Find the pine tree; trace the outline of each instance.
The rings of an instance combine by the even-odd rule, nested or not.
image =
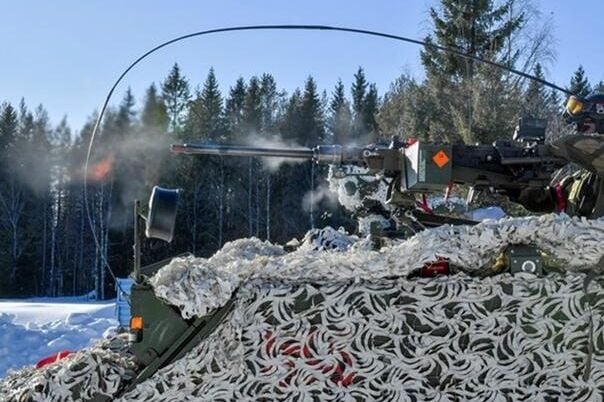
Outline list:
[[[183,116],[191,98],[190,89],[188,81],[181,73],[178,64],[175,63],[166,79],[162,84],[162,97],[165,103],[170,120],[170,128],[172,132],[177,132],[181,128]]]
[[[330,115],[329,120],[329,127],[331,134],[333,143],[338,144],[347,144],[351,140],[352,118],[350,107],[350,105],[345,95],[345,88],[341,79],[339,79],[334,89],[329,107],[329,111]]]
[[[588,96],[591,92],[591,87],[585,73],[585,71],[581,65],[580,65],[573,75],[570,81],[569,91],[578,96],[582,98]]]

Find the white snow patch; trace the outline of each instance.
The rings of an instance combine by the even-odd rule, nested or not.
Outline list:
[[[54,303],[52,298],[39,299],[0,301],[0,379],[11,369],[16,369],[26,365],[32,365],[44,358],[63,350],[76,351],[94,343],[107,334],[118,324],[114,318],[115,312],[115,303],[74,303],[69,299],[56,298]]]
[[[346,251],[354,244],[359,241],[358,236],[350,235],[342,228],[338,230],[328,226],[322,229],[311,229],[306,234],[299,249],[301,251]]]
[[[385,203],[387,199],[388,186],[378,175],[370,174],[367,168],[357,166],[347,165],[337,168],[331,164],[328,175],[329,189],[337,194],[338,202],[345,208],[350,211],[354,211],[362,206],[364,198],[379,201],[386,210],[390,210],[391,206]],[[366,186],[375,186],[374,191],[367,191],[362,189]],[[346,174],[341,176],[343,170]]]
[[[507,214],[500,207],[492,206],[491,207],[479,208],[468,212],[466,215],[469,219],[476,221],[482,221],[488,219],[495,219],[495,220],[504,218]]]

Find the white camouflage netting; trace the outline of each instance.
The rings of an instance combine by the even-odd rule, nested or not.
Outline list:
[[[210,259],[194,258],[175,259],[151,279],[157,295],[180,309],[184,317],[203,315],[229,300],[237,288],[234,308],[215,332],[182,359],[165,368],[123,397],[123,401],[242,400],[494,400],[602,400],[604,381],[604,288],[601,262],[604,254],[604,219],[590,221],[554,215],[487,221],[473,227],[445,226],[423,232],[406,241],[396,241],[379,251],[370,251],[369,242],[328,228],[308,234],[295,252],[285,253],[282,247],[253,238],[228,243]],[[538,278],[531,275],[502,275],[480,279],[461,274],[447,277],[407,279],[408,274],[443,255],[472,274],[482,269],[508,244],[532,243],[554,256],[567,272]],[[55,364],[63,375],[35,374],[26,370],[0,382],[0,400],[7,395],[26,395],[22,400],[77,401],[66,384],[76,383],[85,388],[115,390],[111,377],[108,386],[98,376],[77,378],[68,371],[69,359]],[[585,271],[597,272],[585,293]],[[32,393],[35,386],[45,392]]]
[[[590,283],[588,295],[583,290],[585,274],[577,273],[539,278],[529,275],[502,275],[478,281],[464,274],[439,278],[352,280],[320,284],[256,280],[245,283],[238,291],[233,311],[217,330],[182,359],[160,371],[119,400],[126,401],[361,401],[369,400],[384,401],[542,401],[547,400],[602,401],[604,392],[604,283],[601,276]]]
[[[477,272],[491,261],[507,246],[513,244],[533,244],[554,257],[569,271],[593,270],[604,255],[604,219],[592,220],[573,218],[563,215],[550,214],[539,217],[511,218],[494,221],[487,220],[475,226],[455,226],[447,225],[424,231],[405,241],[398,241],[378,251],[371,251],[365,239],[346,247],[347,252],[319,252],[303,246],[294,252],[285,254],[281,247],[254,238],[238,240],[228,244],[209,259],[190,257],[175,259],[155,275],[151,281],[157,295],[170,304],[177,306],[185,318],[205,315],[214,308],[224,305],[238,286],[248,279],[294,280],[320,282],[351,279],[374,279],[407,275],[428,263],[436,261],[440,256],[447,257],[451,263],[469,272]]]
[[[126,335],[122,334],[99,342],[93,346],[73,354],[62,360],[39,369],[32,366],[21,370],[10,373],[0,381],[0,401],[13,401],[17,402],[34,401],[83,401],[99,395],[106,396],[108,400],[135,378],[138,368],[133,355],[129,352]]]

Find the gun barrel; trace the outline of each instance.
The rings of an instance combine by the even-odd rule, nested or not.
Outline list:
[[[236,156],[275,157],[279,158],[312,160],[319,164],[328,164],[341,165],[342,163],[355,164],[364,164],[364,158],[369,151],[368,149],[352,147],[343,147],[339,145],[320,145],[313,148],[300,147],[296,148],[279,148],[257,147],[234,145],[210,145],[188,144],[172,144],[171,149],[172,153],[185,154],[205,155]]]
[[[188,154],[207,155],[232,156],[250,156],[273,157],[277,157],[293,159],[313,159],[314,155],[314,151],[309,148],[275,148],[255,147],[232,145],[209,145],[187,144],[173,144],[170,150],[174,153]]]

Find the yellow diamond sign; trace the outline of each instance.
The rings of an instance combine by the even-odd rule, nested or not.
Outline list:
[[[442,168],[448,163],[450,159],[448,155],[442,150],[441,150],[435,154],[432,158],[433,162],[440,168]]]

